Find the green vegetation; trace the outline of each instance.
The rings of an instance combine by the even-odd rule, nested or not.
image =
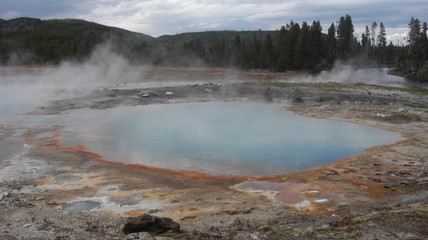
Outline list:
[[[390,71],[388,71],[388,74],[393,75],[400,77],[407,78],[411,78],[412,76],[412,75],[407,73],[401,72],[394,70]]]
[[[20,18],[7,21],[0,22],[0,62],[4,63],[21,64],[55,64],[67,59],[74,60],[82,60],[89,56],[95,46],[107,40],[113,41],[117,49],[129,49],[138,50],[137,53],[143,51],[145,42],[153,41],[154,38],[141,34],[134,33],[121,29],[109,27],[94,23],[81,20],[72,19],[56,20],[48,20],[42,21],[38,19],[26,18]]]
[[[168,35],[155,38],[146,35],[76,19],[44,20],[29,18],[21,18],[9,20],[0,20],[0,64],[56,64],[64,60],[85,60],[98,44],[110,41],[113,50],[128,58],[131,62],[148,64],[172,66],[195,66],[232,67],[244,69],[258,69],[272,71],[295,71],[316,72],[331,68],[336,60],[349,61],[364,66],[397,66],[396,72],[423,81],[428,81],[428,52],[427,23],[421,24],[418,19],[412,18],[409,27],[408,46],[394,46],[391,41],[387,46],[384,24],[375,22],[367,26],[359,41],[354,35],[354,28],[351,16],[347,15],[340,18],[338,22],[331,24],[326,34],[322,33],[321,23],[317,21],[299,24],[292,21],[276,31],[217,31]]]
[[[409,29],[407,41],[408,45],[403,48],[401,54],[397,62],[397,66],[396,71],[400,72],[407,75],[420,81],[428,82],[428,42],[427,33],[428,27],[426,21],[421,25],[420,21],[416,18],[412,17],[409,24],[408,23]]]

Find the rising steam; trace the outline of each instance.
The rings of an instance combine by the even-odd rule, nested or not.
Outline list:
[[[81,63],[66,61],[55,67],[20,67],[9,66],[0,68],[0,115],[27,111],[50,100],[74,97],[80,94],[84,94],[85,90],[97,87],[111,86],[113,83],[117,84],[121,83],[141,81],[144,68],[131,65],[127,59],[115,52],[109,42],[96,47],[90,57],[85,61]]]

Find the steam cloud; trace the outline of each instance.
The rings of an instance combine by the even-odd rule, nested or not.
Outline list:
[[[74,97],[85,92],[85,89],[90,89],[96,87],[110,86],[114,83],[122,83],[140,81],[144,71],[143,67],[132,66],[127,59],[113,51],[109,42],[96,47],[90,57],[82,63],[67,61],[63,62],[57,67],[18,67],[10,66],[0,68],[0,115],[19,113],[23,111],[27,111],[50,100]]]
[[[351,82],[355,82],[359,80],[362,74],[359,74],[358,68],[355,67],[349,64],[344,63],[337,61],[332,69],[327,71],[322,71],[320,74],[314,75],[299,76],[295,78],[290,79],[291,81],[296,82],[336,82],[340,83]],[[379,75],[383,73],[383,70],[376,69],[370,75],[365,70],[365,78],[370,79],[379,79]]]
[[[327,71],[323,71],[316,75],[300,75],[296,77],[288,79],[287,82],[313,82],[324,83],[328,82],[345,83],[361,83],[378,85],[387,86],[404,87],[421,88],[428,89],[428,84],[419,83],[408,81],[404,78],[388,74],[388,68],[359,68],[354,66],[354,65],[337,61],[332,69]]]

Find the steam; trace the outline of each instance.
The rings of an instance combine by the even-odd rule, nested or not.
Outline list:
[[[327,71],[323,71],[316,75],[301,75],[285,80],[288,82],[306,82],[325,83],[329,82],[336,83],[360,83],[378,85],[384,86],[403,87],[419,88],[428,89],[428,84],[419,83],[411,81],[409,81],[405,78],[388,74],[388,68],[364,68],[355,66],[355,65],[338,61],[332,69]]]
[[[62,63],[58,69],[52,73],[50,73],[49,82],[56,82],[58,81],[62,84],[72,87],[76,85],[81,86],[87,86],[102,85],[114,83],[123,83],[137,81],[142,78],[143,70],[141,67],[134,66],[124,57],[113,51],[111,44],[107,43],[106,44],[98,45],[93,52],[87,61],[82,64],[80,63],[66,62]],[[65,84],[60,79],[66,80]]]
[[[88,59],[81,63],[66,61],[55,67],[35,67],[15,66],[0,67],[0,115],[21,113],[52,100],[77,97],[86,94],[94,89],[114,85],[140,81],[144,72],[144,68],[140,66],[134,66],[124,57],[114,51],[110,43],[105,43],[96,47]]]
[[[306,75],[300,76],[293,78],[290,79],[290,81],[295,82],[336,82],[340,83],[349,82],[355,82],[357,78],[358,73],[358,69],[352,65],[340,62],[336,62],[332,70],[327,71],[323,71],[320,73],[316,75]],[[368,78],[370,78],[369,75]]]

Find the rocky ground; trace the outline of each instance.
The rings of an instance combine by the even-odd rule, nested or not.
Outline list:
[[[307,116],[359,123],[401,133],[407,139],[395,144],[370,148],[363,154],[317,169],[293,174],[268,177],[242,176],[212,176],[196,172],[171,170],[107,162],[95,153],[87,151],[84,146],[61,146],[62,125],[28,125],[2,124],[0,131],[0,239],[426,239],[428,235],[428,175],[426,167],[428,159],[428,91],[358,84],[320,83],[289,83],[268,81],[222,84],[207,83],[172,87],[138,88],[125,85],[95,90],[91,94],[71,99],[55,101],[35,109],[28,116],[62,114],[67,111],[84,108],[99,109],[159,103],[166,104],[186,102],[229,101],[265,102]],[[180,225],[180,230],[131,233],[123,230],[128,217],[135,217],[143,214],[170,218]]]

